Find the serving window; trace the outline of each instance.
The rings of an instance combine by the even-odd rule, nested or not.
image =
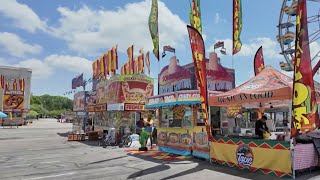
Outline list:
[[[192,109],[190,106],[180,105],[175,105],[177,106],[163,107],[161,109],[160,116],[161,118],[159,122],[160,122],[160,127],[169,127],[176,128],[187,127],[191,127],[192,125],[192,116],[193,114]]]

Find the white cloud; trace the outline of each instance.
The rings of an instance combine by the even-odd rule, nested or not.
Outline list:
[[[129,3],[115,11],[102,9],[98,10],[93,10],[86,6],[84,6],[77,10],[72,10],[66,7],[60,7],[57,9],[61,16],[59,26],[51,29],[52,34],[67,41],[69,48],[80,53],[95,53],[102,50],[105,50],[117,44],[120,51],[125,52],[128,47],[133,44],[135,45],[135,49],[143,48],[146,50],[151,50],[153,46],[148,27],[148,19],[150,12],[151,4],[151,0],[146,0],[138,3]],[[175,48],[179,47],[181,43],[187,35],[186,23],[182,21],[179,17],[170,11],[163,2],[159,2],[159,16],[160,48],[163,45],[170,45]]]
[[[0,58],[0,65],[19,67],[28,68],[32,69],[32,78],[37,79],[46,79],[53,75],[57,71],[62,70],[66,70],[66,71],[79,73],[86,72],[91,72],[92,64],[92,62],[84,58],[78,57],[77,56],[59,55],[53,54],[46,57],[42,60],[36,59],[29,59],[23,60],[16,64],[10,64],[4,60],[5,59]]]
[[[19,67],[28,68],[32,69],[32,78],[37,79],[45,79],[52,75],[53,73],[53,68],[52,68],[47,64],[40,60],[36,59],[30,59],[22,61],[17,64],[13,65],[14,66]]]
[[[12,33],[4,32],[0,32],[0,47],[2,47],[11,55],[17,57],[22,57],[26,55],[27,54],[37,54],[41,52],[42,48],[41,46],[34,44],[29,44],[25,42],[17,35]]]
[[[65,69],[72,72],[80,72],[78,73],[85,72],[91,72],[92,68],[92,62],[84,58],[73,56],[61,55],[57,55],[53,54],[55,55],[51,55],[45,58],[44,62],[49,65],[55,68]]]
[[[273,41],[272,39],[265,37],[259,37],[249,41],[249,43],[243,43],[242,46],[241,51],[237,54],[235,55],[240,56],[248,56],[253,57],[260,46],[263,46],[263,52],[265,59],[283,59],[283,56],[279,54],[280,50],[279,46],[277,42],[278,41]],[[224,41],[225,47],[227,50],[227,54],[230,55],[232,54],[232,40],[230,39],[225,39],[221,40],[216,40],[216,42],[220,41]],[[209,51],[214,51],[214,45],[212,45],[211,47],[210,45]]]
[[[0,13],[12,20],[14,25],[19,28],[26,30],[30,32],[34,32],[37,30],[45,30],[46,28],[46,23],[40,19],[38,15],[28,6],[24,4],[19,3],[15,0],[1,0],[0,11]]]

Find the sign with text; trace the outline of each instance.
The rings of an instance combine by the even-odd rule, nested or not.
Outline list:
[[[3,99],[3,111],[8,112],[23,112],[24,108],[24,93],[23,91],[15,90],[8,90],[4,92]]]
[[[123,108],[127,111],[140,111],[144,110],[144,105],[142,104],[125,104],[125,108]]]
[[[123,111],[124,109],[124,103],[118,103],[114,104],[107,104],[107,111]]]
[[[100,105],[95,105],[95,112],[102,112],[107,111],[107,105],[105,104],[98,104]]]

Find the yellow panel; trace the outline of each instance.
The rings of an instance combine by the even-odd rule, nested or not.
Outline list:
[[[278,171],[283,172],[289,174],[291,173],[291,165],[290,150],[269,149],[265,148],[250,147],[253,153],[253,162],[251,166],[255,168],[262,169],[268,169],[274,171]],[[210,144],[210,157],[221,161],[229,162],[237,164],[237,158],[236,153],[238,146],[239,145],[234,145],[212,142]]]

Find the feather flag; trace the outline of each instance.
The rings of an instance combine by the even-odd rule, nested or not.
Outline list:
[[[107,69],[108,64],[107,66],[107,55],[105,54],[103,54],[102,58],[103,64],[104,76],[105,80],[108,74]]]
[[[148,70],[148,74],[150,74],[150,63],[149,54],[149,50],[146,54],[145,58],[145,62]]]
[[[297,12],[296,23],[297,24],[296,29],[295,52],[294,73],[292,103],[292,110],[291,133],[291,137],[294,137],[300,134],[307,133],[319,127],[318,109],[316,101],[316,96],[314,86],[314,82],[313,78],[309,44],[308,27],[307,7],[306,0],[298,0]]]
[[[17,83],[16,78],[13,83],[13,90],[15,90],[16,92],[17,88]]]
[[[112,53],[110,50],[107,52],[107,56],[108,62],[107,60],[108,64],[108,74],[111,75],[112,73],[112,64],[113,66],[112,61]]]
[[[254,58],[254,70],[255,76],[261,72],[264,68],[264,58],[262,49],[262,45],[257,51]]]
[[[5,86],[5,90],[9,90],[10,89],[10,85],[9,82],[6,82]]]
[[[121,75],[125,75],[126,73],[125,64],[121,66]]]
[[[197,78],[198,86],[200,92],[201,106],[203,117],[203,118],[206,128],[207,133],[209,140],[213,139],[210,126],[208,119],[208,107],[207,86],[207,79],[205,53],[205,49],[204,42],[200,33],[197,29],[193,27],[188,25],[187,27],[189,36],[190,44],[192,52],[194,65],[195,69],[195,73]]]
[[[102,79],[105,79],[105,70],[104,66],[105,68],[104,62],[104,58],[103,57],[105,56],[101,56],[99,59],[100,65],[99,69],[100,67],[100,77],[102,77]]]
[[[134,74],[138,74],[139,72],[139,57],[137,57],[139,56],[135,57],[134,62]]]
[[[5,89],[5,76],[4,75],[0,75],[0,89]]]
[[[98,59],[96,60],[97,64],[96,66],[97,68],[97,77],[99,80],[101,76],[101,72],[100,71],[101,69],[100,66],[101,68],[100,64],[100,60]]]
[[[242,5],[241,0],[233,0],[233,55],[239,52],[241,49],[242,44],[241,41],[240,37],[242,29]]]
[[[150,11],[149,20],[148,22],[150,34],[153,42],[154,47],[153,52],[156,57],[158,60],[159,62],[159,39],[158,22],[158,0],[152,0],[151,13]]]
[[[139,52],[140,53],[139,58],[139,73],[145,74],[144,73],[144,54],[143,49],[140,49]]]
[[[128,60],[129,62],[129,66],[130,72],[129,70],[128,74],[134,74],[134,64],[133,53],[134,47],[133,45],[131,46],[127,49]]]
[[[25,85],[25,80],[24,79],[20,79],[19,81],[19,85],[20,91],[24,91]]]
[[[112,55],[113,67],[114,73],[118,68],[118,61],[117,48],[117,44],[116,46],[112,48]]]
[[[200,4],[200,0],[192,0],[192,2],[190,10],[190,22],[191,26],[198,30],[199,33],[202,34],[202,28],[201,15]]]

